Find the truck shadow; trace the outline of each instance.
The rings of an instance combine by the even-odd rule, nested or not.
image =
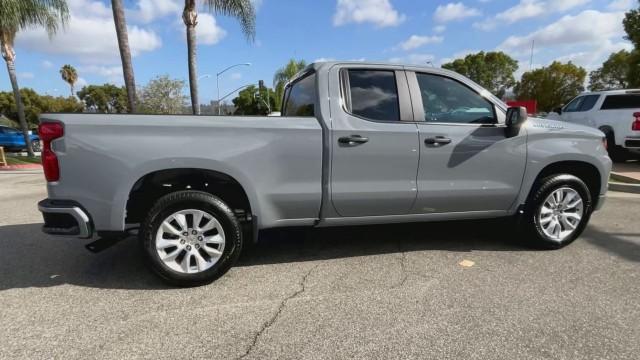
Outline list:
[[[284,231],[273,231],[263,234],[259,243],[243,252],[237,267],[372,256],[381,254],[432,250],[457,252],[482,251],[535,251],[513,236],[502,221],[467,222],[458,222],[404,225],[392,225],[318,229],[288,229]],[[84,247],[84,240],[49,237],[40,231],[41,224],[0,226],[0,291],[16,288],[60,286],[65,284],[106,289],[158,290],[170,288],[160,281],[146,268],[135,238],[127,239],[98,254],[89,253]],[[640,244],[629,241],[615,234],[608,234],[591,227],[583,237],[590,243],[604,250],[635,262],[640,262]],[[624,237],[640,235],[627,233]]]

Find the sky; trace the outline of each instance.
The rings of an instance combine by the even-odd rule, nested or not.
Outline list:
[[[632,47],[624,38],[622,20],[626,10],[639,6],[636,0],[391,0],[253,0],[257,10],[256,41],[248,42],[235,19],[201,11],[197,28],[200,95],[203,103],[217,98],[216,73],[231,65],[250,62],[251,66],[236,67],[220,76],[220,93],[224,95],[239,87],[262,80],[271,85],[274,72],[292,58],[303,59],[309,62],[328,60],[357,60],[411,63],[437,66],[472,52],[501,50],[519,61],[518,77],[525,71],[550,64],[554,60],[571,61],[590,70],[597,68],[613,52]],[[79,72],[78,88],[87,84],[124,83],[109,0],[68,0],[71,16],[67,27],[50,39],[42,29],[30,29],[19,33],[16,40],[16,66],[20,85],[51,95],[68,95],[69,88],[59,75],[60,66],[72,64]],[[181,19],[182,3],[178,0],[124,0],[136,82],[142,85],[157,76],[167,74],[173,78],[188,80],[185,29]],[[12,89],[6,71],[0,71],[0,91]],[[531,66],[531,48],[534,41],[535,47]]]

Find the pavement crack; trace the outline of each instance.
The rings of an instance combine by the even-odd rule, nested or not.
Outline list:
[[[236,359],[243,359],[251,354],[253,350],[258,343],[262,335],[271,327],[275,324],[281,315],[289,301],[299,296],[306,291],[306,282],[311,273],[320,265],[316,265],[309,270],[302,278],[299,284],[299,289],[293,293],[282,300],[277,310],[272,317],[265,322],[254,336],[251,342],[243,354]]]

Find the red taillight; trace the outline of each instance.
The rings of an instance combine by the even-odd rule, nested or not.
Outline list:
[[[59,138],[64,135],[64,129],[62,124],[57,122],[44,122],[46,123],[41,123],[38,130],[40,138],[43,143],[43,147],[41,156],[42,158],[42,163],[46,180],[49,182],[59,181],[60,174],[57,156],[53,151],[51,147],[51,141]]]
[[[632,130],[635,131],[640,131],[640,112],[637,112],[633,114],[634,118],[634,122],[632,124]]]

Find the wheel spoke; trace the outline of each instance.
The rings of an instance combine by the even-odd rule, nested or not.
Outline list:
[[[204,242],[207,244],[220,244],[224,243],[224,240],[220,234],[217,234],[209,237],[205,237]]]
[[[177,236],[181,236],[181,234],[180,230],[176,229],[169,221],[164,221],[162,224],[162,229],[164,232],[172,234]]]
[[[163,250],[170,247],[180,247],[179,244],[180,246],[179,240],[161,238],[156,240],[156,248],[159,250]]]
[[[572,203],[567,204],[566,208],[569,209],[573,209],[577,207],[578,205],[582,204],[582,199],[578,199]]]
[[[190,272],[190,266],[192,254],[189,252],[188,251],[184,257],[183,257],[181,265],[183,272],[188,273]]]
[[[550,223],[553,219],[553,216],[549,215],[549,216],[540,219],[540,224],[542,225],[546,225]]]
[[[568,219],[568,218],[563,216],[563,217],[560,218],[560,220],[567,230],[573,230],[578,226],[575,224],[571,223]]]
[[[182,248],[178,247],[171,252],[169,253],[165,253],[165,255],[160,258],[165,262],[171,262],[175,261],[175,260],[182,251]]]
[[[200,211],[199,211],[192,213],[193,222],[192,227],[192,228],[198,230],[199,228],[200,222],[201,222],[204,215],[204,213]]]
[[[179,213],[179,214],[174,215],[174,218],[180,226],[182,228],[179,230],[183,231],[185,231],[188,229],[188,225],[187,223],[185,214],[183,214]]]
[[[208,246],[205,246],[201,249],[204,249],[205,252],[214,259],[215,259],[219,258],[222,254],[222,252],[216,249],[214,249]]]
[[[204,258],[200,253],[196,251],[196,252],[193,253],[194,258],[195,256],[198,271],[203,271],[207,269],[208,268],[207,263],[207,262]]]

